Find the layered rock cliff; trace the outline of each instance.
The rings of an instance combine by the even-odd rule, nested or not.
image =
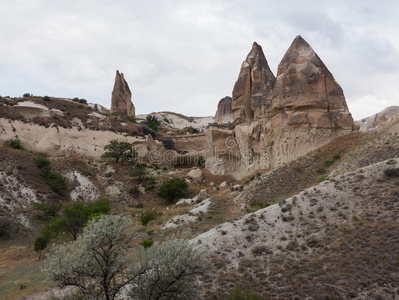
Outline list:
[[[234,121],[234,119],[232,111],[232,98],[228,96],[225,97],[219,101],[216,114],[215,115],[214,120],[216,123],[223,124],[230,123]]]
[[[131,100],[132,94],[126,81],[124,78],[124,74],[117,70],[115,80],[114,87],[112,93],[111,103],[111,107],[110,111],[111,113],[116,112],[121,115],[135,116],[135,108]]]
[[[252,49],[243,63],[237,81],[234,86],[233,93],[232,107],[235,127],[231,130],[215,126],[208,129],[207,134],[207,155],[206,166],[213,174],[231,174],[237,177],[243,177],[259,169],[272,169],[292,160],[324,144],[341,135],[349,133],[353,130],[354,124],[352,117],[348,109],[342,89],[319,57],[305,40],[297,35],[278,66],[277,78],[272,74],[262,49],[258,44],[254,43]]]

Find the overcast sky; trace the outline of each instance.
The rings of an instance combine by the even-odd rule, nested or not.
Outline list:
[[[355,119],[366,117],[392,105],[399,105],[399,1],[395,0],[344,0],[340,1],[264,0],[200,0],[157,0],[136,1],[136,0],[1,0],[0,21],[0,95],[21,96],[26,93],[43,96],[77,97],[109,107],[116,69],[123,72],[133,94],[132,98],[137,114],[168,110],[194,116],[214,115],[219,99],[231,94],[242,63],[255,41],[261,45],[272,70],[276,75],[278,64],[294,38],[299,34],[311,45],[343,88],[349,108]]]

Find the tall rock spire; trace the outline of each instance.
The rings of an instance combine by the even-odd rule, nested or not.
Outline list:
[[[271,71],[261,46],[254,42],[251,50],[246,59],[242,64],[239,76],[234,86],[232,99],[233,99],[232,109],[235,123],[249,122],[250,121],[261,116],[271,105],[272,92],[275,81],[275,77]]]
[[[119,73],[117,69],[114,86],[112,93],[111,106],[110,113],[116,112],[120,114],[120,115],[135,116],[135,108],[131,100],[132,94],[126,81],[123,73]]]
[[[278,67],[278,71],[273,92],[273,109],[275,113],[286,111],[285,115],[289,115],[296,112],[293,116],[293,120],[289,120],[288,124],[300,125],[298,122],[304,122],[313,127],[351,129],[353,126],[353,120],[349,112],[342,89],[326,66],[308,43],[302,37],[298,35],[294,40],[281,61]]]

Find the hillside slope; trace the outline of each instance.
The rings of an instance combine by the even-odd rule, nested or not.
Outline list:
[[[221,225],[195,238],[193,242],[210,254],[214,269],[206,283],[209,298],[224,299],[228,291],[237,285],[257,291],[267,299],[328,299],[395,299],[399,297],[398,271],[399,265],[399,202],[398,179],[385,176],[384,169],[397,165],[399,159],[382,162],[337,176],[321,183],[279,203],[247,215],[239,219]]]

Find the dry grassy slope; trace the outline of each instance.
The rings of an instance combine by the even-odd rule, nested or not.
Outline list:
[[[399,238],[399,201],[398,180],[389,178],[383,174],[383,170],[388,167],[387,162],[381,162],[376,164],[337,176],[331,181],[325,181],[279,203],[219,226],[197,237],[193,241],[208,252],[215,268],[214,275],[207,279],[208,296],[222,299],[228,290],[237,285],[253,289],[261,293],[268,299],[292,299],[296,296],[302,299],[306,296],[321,299],[328,295],[329,299],[345,299],[349,298],[368,299],[380,296],[382,300],[399,298]]]

